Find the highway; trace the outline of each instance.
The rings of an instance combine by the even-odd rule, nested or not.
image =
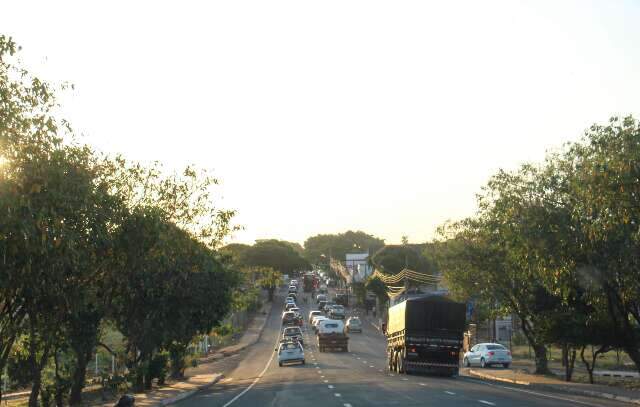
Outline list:
[[[612,401],[562,394],[528,390],[507,385],[498,385],[463,376],[455,378],[390,374],[386,369],[385,338],[367,321],[363,333],[350,334],[349,353],[318,353],[312,330],[305,325],[305,350],[306,364],[279,367],[274,349],[280,334],[280,317],[284,302],[282,293],[276,301],[259,342],[235,357],[227,358],[219,366],[225,378],[213,387],[178,403],[178,407],[208,407],[215,406],[232,407],[281,406],[336,406],[340,407],[375,406],[504,406],[535,407],[558,406],[624,406],[629,404]],[[304,311],[305,323],[310,306],[300,301],[299,305]]]

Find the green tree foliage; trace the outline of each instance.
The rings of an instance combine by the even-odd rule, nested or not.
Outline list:
[[[388,274],[396,274],[406,268],[421,273],[434,274],[436,270],[434,265],[422,254],[425,245],[415,244],[408,244],[404,245],[388,245],[383,247],[373,254],[370,259],[370,263],[375,267],[381,271]]]
[[[311,268],[310,264],[297,252],[293,248],[289,242],[285,242],[271,239],[273,240],[260,240],[246,250],[241,257],[241,264],[247,267],[269,267],[282,273],[292,275],[295,271],[308,270]]]
[[[559,343],[574,359],[577,348],[588,369],[594,369],[584,356],[584,348],[594,346],[598,354],[618,347],[625,350],[640,370],[639,289],[637,270],[639,262],[639,198],[640,126],[633,118],[614,119],[606,126],[592,126],[582,141],[568,145],[563,151],[549,156],[542,166],[525,165],[515,172],[501,171],[492,178],[479,196],[477,216],[441,228],[443,243],[437,246],[436,257],[452,290],[460,297],[472,297],[486,303],[498,313],[513,313],[518,315],[524,332],[536,353],[538,373],[546,370],[544,344]]]
[[[310,263],[315,264],[326,262],[326,258],[330,255],[336,259],[344,260],[347,253],[360,252],[366,252],[373,253],[384,246],[384,240],[360,231],[349,231],[339,234],[322,234],[307,238],[304,244],[304,256]]]
[[[105,159],[74,140],[70,128],[51,113],[56,107],[55,95],[50,86],[21,69],[15,55],[18,48],[10,39],[0,35],[0,225],[0,375],[10,359],[11,372],[25,372],[32,387],[29,405],[36,407],[40,393],[47,398],[53,394],[58,405],[68,398],[71,404],[79,404],[89,359],[97,345],[99,328],[104,320],[112,320],[123,332],[130,351],[132,369],[148,380],[163,362],[163,350],[190,342],[195,335],[207,332],[229,311],[232,290],[239,281],[221,262],[214,250],[233,228],[230,221],[235,212],[215,207],[212,193],[217,181],[204,172],[188,167],[182,173],[166,176],[158,165],[147,167],[126,162],[123,158]],[[53,382],[44,383],[43,370],[54,371]]]

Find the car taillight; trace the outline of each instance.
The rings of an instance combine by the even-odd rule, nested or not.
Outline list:
[[[489,357],[490,356],[493,356],[495,353],[492,351],[488,352]]]
[[[509,351],[507,351],[507,355],[511,356],[511,352]]]
[[[414,348],[416,347],[412,348],[411,347],[410,352],[415,353],[416,352],[416,348]]]

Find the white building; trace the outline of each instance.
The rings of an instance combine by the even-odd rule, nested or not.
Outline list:
[[[354,282],[363,282],[367,277],[371,275],[373,271],[372,267],[368,263],[369,253],[347,253],[346,255],[345,266],[351,275]]]

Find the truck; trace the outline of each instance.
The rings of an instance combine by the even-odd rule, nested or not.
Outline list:
[[[311,292],[315,290],[316,288],[317,282],[317,278],[314,274],[310,273],[308,273],[303,276],[303,288],[304,292]]]
[[[386,331],[387,343],[387,357],[388,367],[390,371],[409,374],[419,372],[450,376],[457,376],[459,368],[459,352],[462,347],[466,320],[466,305],[452,300],[442,295],[427,295],[422,297],[410,298],[389,308]]]
[[[317,330],[317,345],[320,352],[324,352],[328,350],[335,350],[344,352],[348,352],[348,342],[349,338],[344,331],[344,322],[340,320],[325,319],[319,322]]]

